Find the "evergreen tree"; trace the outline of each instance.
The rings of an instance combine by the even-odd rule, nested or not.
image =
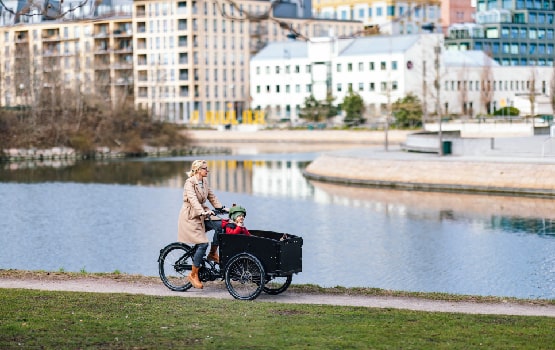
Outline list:
[[[422,105],[418,97],[410,93],[407,96],[394,102],[392,106],[393,114],[395,120],[394,125],[399,128],[417,128],[422,126]]]
[[[364,101],[361,96],[357,93],[350,89],[348,95],[344,99],[342,104],[342,108],[346,114],[344,120],[345,124],[350,127],[354,126],[358,126],[365,123],[366,120],[363,116],[365,110],[365,106]]]

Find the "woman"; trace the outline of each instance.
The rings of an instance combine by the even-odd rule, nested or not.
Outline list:
[[[193,263],[192,270],[188,278],[194,288],[204,288],[198,277],[198,270],[201,265],[208,246],[208,239],[205,232],[214,229],[215,231],[211,249],[207,259],[219,262],[219,258],[217,253],[218,243],[218,235],[222,225],[218,222],[217,224],[209,220],[210,216],[214,214],[205,203],[208,200],[214,208],[223,209],[223,206],[208,185],[207,179],[208,173],[207,162],[204,160],[195,160],[192,164],[191,170],[187,173],[188,178],[185,182],[183,196],[183,204],[180,211],[178,222],[178,241],[186,243],[199,245],[193,259]]]

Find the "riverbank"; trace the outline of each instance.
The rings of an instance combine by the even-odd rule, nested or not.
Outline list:
[[[319,147],[326,153],[313,161],[305,170],[305,177],[323,182],[414,190],[487,193],[515,195],[545,196],[550,197],[555,196],[555,156],[543,156],[543,148],[548,136],[495,138],[495,148],[481,155],[449,155],[440,157],[436,154],[409,152],[402,151],[399,145],[404,142],[410,131],[393,130],[388,133],[388,150],[384,148],[385,136],[384,131],[286,130],[268,130],[249,132],[202,130],[189,132],[190,139],[201,144],[248,144],[252,143],[265,144],[268,148],[279,149],[285,146],[298,152],[306,147],[310,149]]]

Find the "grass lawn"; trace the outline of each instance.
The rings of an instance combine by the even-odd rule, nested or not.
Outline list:
[[[200,298],[164,297],[138,295],[40,291],[15,289],[0,289],[0,349],[159,349],[192,347],[203,349],[440,349],[553,349],[555,345],[555,318],[539,317],[477,315],[449,313],[434,313],[389,309],[358,307],[283,304]]]

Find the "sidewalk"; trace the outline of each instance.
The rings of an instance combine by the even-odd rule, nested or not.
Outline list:
[[[278,295],[270,295],[263,293],[255,300],[259,302],[270,302],[290,304],[308,304],[403,309],[427,312],[451,312],[473,314],[487,314],[555,317],[555,305],[540,305],[509,302],[491,303],[480,302],[435,300],[419,298],[384,296],[377,296],[300,293],[287,291]],[[0,288],[15,288],[57,291],[106,293],[118,293],[181,297],[213,298],[233,300],[232,296],[228,293],[222,282],[207,282],[205,288],[201,290],[192,288],[186,292],[173,292],[166,288],[161,282],[149,283],[119,281],[108,278],[83,278],[64,280],[23,278],[0,278]]]

